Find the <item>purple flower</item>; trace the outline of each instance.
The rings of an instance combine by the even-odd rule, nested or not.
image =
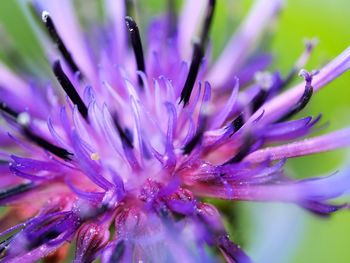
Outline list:
[[[98,257],[103,262],[215,262],[223,258],[228,262],[250,262],[249,258],[229,237],[223,225],[219,210],[202,200],[206,197],[230,200],[291,202],[324,217],[340,209],[347,208],[347,204],[330,203],[350,188],[350,174],[341,173],[326,177],[298,180],[288,177],[283,168],[287,159],[340,148],[350,145],[350,128],[304,140],[318,124],[321,117],[294,118],[311,100],[314,93],[350,68],[350,49],[346,50],[319,71],[302,70],[314,46],[314,42],[307,42],[305,50],[288,76],[284,77],[278,72],[267,71],[272,57],[256,51],[256,47],[267,28],[282,7],[282,0],[257,0],[250,13],[217,59],[210,59],[210,29],[215,9],[215,0],[204,1],[186,1],[180,15],[176,16],[170,0],[168,13],[152,21],[147,36],[143,37],[134,19],[129,16],[124,1],[105,0],[106,22],[92,26],[90,31],[83,31],[70,0],[38,1],[32,6],[36,17],[42,16],[43,27],[36,30],[42,41],[42,45],[52,66],[53,76],[32,76],[16,74],[0,63],[0,108],[2,117],[0,134],[1,158],[0,204],[10,208],[0,221],[1,235],[3,240],[0,244],[2,262],[34,262],[43,258],[50,262],[58,262],[66,257],[69,243],[75,241],[76,245],[74,262],[91,262]],[[298,72],[303,79],[299,85],[289,88],[290,82]]]

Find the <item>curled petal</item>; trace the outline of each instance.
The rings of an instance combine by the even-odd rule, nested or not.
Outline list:
[[[263,110],[265,111],[264,117],[262,120],[263,123],[270,123],[278,119],[282,116],[291,108],[297,103],[299,99],[302,95],[305,89],[305,83],[301,83],[293,88],[275,97],[268,102],[264,105],[252,116],[251,121]],[[319,74],[313,77],[312,84],[314,91],[317,91],[342,74],[347,71],[350,67],[350,46],[346,50],[341,53],[338,57],[333,60],[320,70]]]

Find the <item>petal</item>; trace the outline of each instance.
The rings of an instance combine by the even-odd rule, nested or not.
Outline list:
[[[83,32],[80,26],[78,21],[74,10],[73,3],[69,0],[53,0],[49,1],[39,0],[35,0],[40,2],[40,6],[49,12],[54,22],[57,29],[65,44],[80,67],[84,73],[92,79],[90,80],[95,80],[96,76],[94,72],[98,72],[94,68],[91,59],[85,40],[82,33]]]
[[[308,202],[316,201],[317,202],[324,201],[338,197],[345,193],[350,188],[350,178],[349,171],[326,177],[320,177],[296,181],[279,182],[279,181],[263,184],[253,185],[233,184],[233,193],[229,193],[225,190],[224,185],[214,184],[209,185],[205,184],[193,186],[194,190],[195,191],[203,196],[235,200],[256,201],[269,201],[292,202],[299,204],[303,206]]]
[[[263,34],[268,26],[271,25],[271,22],[281,8],[283,1],[281,0],[256,0],[253,7],[243,23],[238,30],[236,34],[232,36],[229,42],[220,56],[211,69],[208,78],[214,88],[219,88],[226,84],[230,79],[231,76],[237,74],[239,70],[253,50],[256,44]]]
[[[113,31],[114,35],[113,40],[113,44],[115,55],[115,60],[117,64],[121,64],[125,57],[127,40],[126,38],[127,34],[126,30],[125,21],[126,12],[125,8],[125,1],[105,0],[105,7],[107,14],[113,25]]]
[[[277,160],[296,157],[318,153],[332,150],[340,148],[347,147],[350,145],[350,128],[345,128],[345,129],[337,131],[324,135],[291,143],[289,144],[278,146],[265,148],[254,152],[245,158],[246,161],[259,163],[264,161],[268,159],[271,160]]]
[[[203,0],[204,1],[189,0],[184,2],[185,3],[182,9],[179,20],[178,29],[178,48],[181,53],[181,57],[186,61],[190,60],[192,52],[192,45],[193,37],[195,36],[198,29],[199,23],[203,17],[205,9],[207,5],[207,1]]]

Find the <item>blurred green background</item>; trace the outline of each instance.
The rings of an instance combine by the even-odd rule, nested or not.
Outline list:
[[[239,227],[233,235],[242,240],[243,244],[256,260],[263,262],[288,262],[307,263],[350,262],[350,213],[345,211],[336,214],[329,219],[320,219],[306,213],[300,209],[290,205],[286,206],[263,204],[244,204],[235,205],[239,212],[237,223]],[[291,0],[286,2],[284,10],[280,16],[273,36],[269,48],[275,55],[274,69],[278,68],[286,75],[303,49],[303,39],[317,37],[319,42],[307,66],[309,70],[318,68],[344,50],[350,43],[350,0]],[[7,55],[15,50],[20,51],[16,56],[31,58],[23,60],[22,63],[31,65],[33,72],[46,69],[42,51],[17,1],[13,0],[0,0],[0,22],[3,26],[0,30],[0,58],[4,59]],[[330,125],[322,132],[332,131],[350,124],[350,72],[333,82],[313,97],[312,102],[301,115],[322,113],[324,121],[330,121]],[[217,12],[212,33],[214,41],[214,54],[218,53],[247,11],[252,1],[246,0],[218,0]],[[299,178],[303,177],[328,174],[332,173],[345,164],[349,150],[338,150],[338,151],[288,161],[287,169],[292,175]],[[139,0],[142,9],[142,16],[145,20],[162,9],[166,1],[160,0]],[[13,39],[9,41],[3,34],[4,29]],[[250,239],[256,240],[255,244],[251,244]]]

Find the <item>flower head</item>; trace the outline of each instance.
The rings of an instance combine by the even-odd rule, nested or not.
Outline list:
[[[262,35],[282,6],[281,0],[259,0],[216,61],[210,60],[210,29],[215,12],[215,0],[201,1],[186,1],[178,20],[172,8],[165,16],[152,20],[147,37],[143,38],[137,23],[128,13],[124,1],[105,0],[107,20],[99,30],[91,30],[89,35],[84,35],[70,0],[36,1],[33,9],[36,16],[41,15],[45,35],[41,34],[43,47],[52,66],[53,76],[30,76],[13,74],[5,65],[0,65],[0,108],[3,118],[0,136],[2,150],[0,203],[9,207],[8,213],[0,223],[3,240],[0,246],[2,261],[33,262],[45,257],[53,262],[61,260],[66,256],[69,242],[76,240],[75,262],[90,262],[99,257],[104,262],[128,262],[131,258],[137,262],[219,262],[220,254],[229,262],[250,262],[249,257],[229,238],[216,207],[203,201],[204,197],[234,200],[278,201],[295,203],[317,214],[325,216],[348,206],[328,202],[350,188],[350,176],[342,174],[303,180],[296,180],[287,176],[283,169],[286,159],[348,146],[350,142],[350,128],[304,140],[299,139],[311,133],[322,117],[293,119],[310,101],[314,93],[350,68],[350,49],[347,50],[319,71],[309,72],[303,69],[315,42],[307,42],[305,50],[287,77],[282,77],[280,73],[267,71],[272,57],[253,52]],[[297,86],[284,90],[299,71],[303,81]]]

